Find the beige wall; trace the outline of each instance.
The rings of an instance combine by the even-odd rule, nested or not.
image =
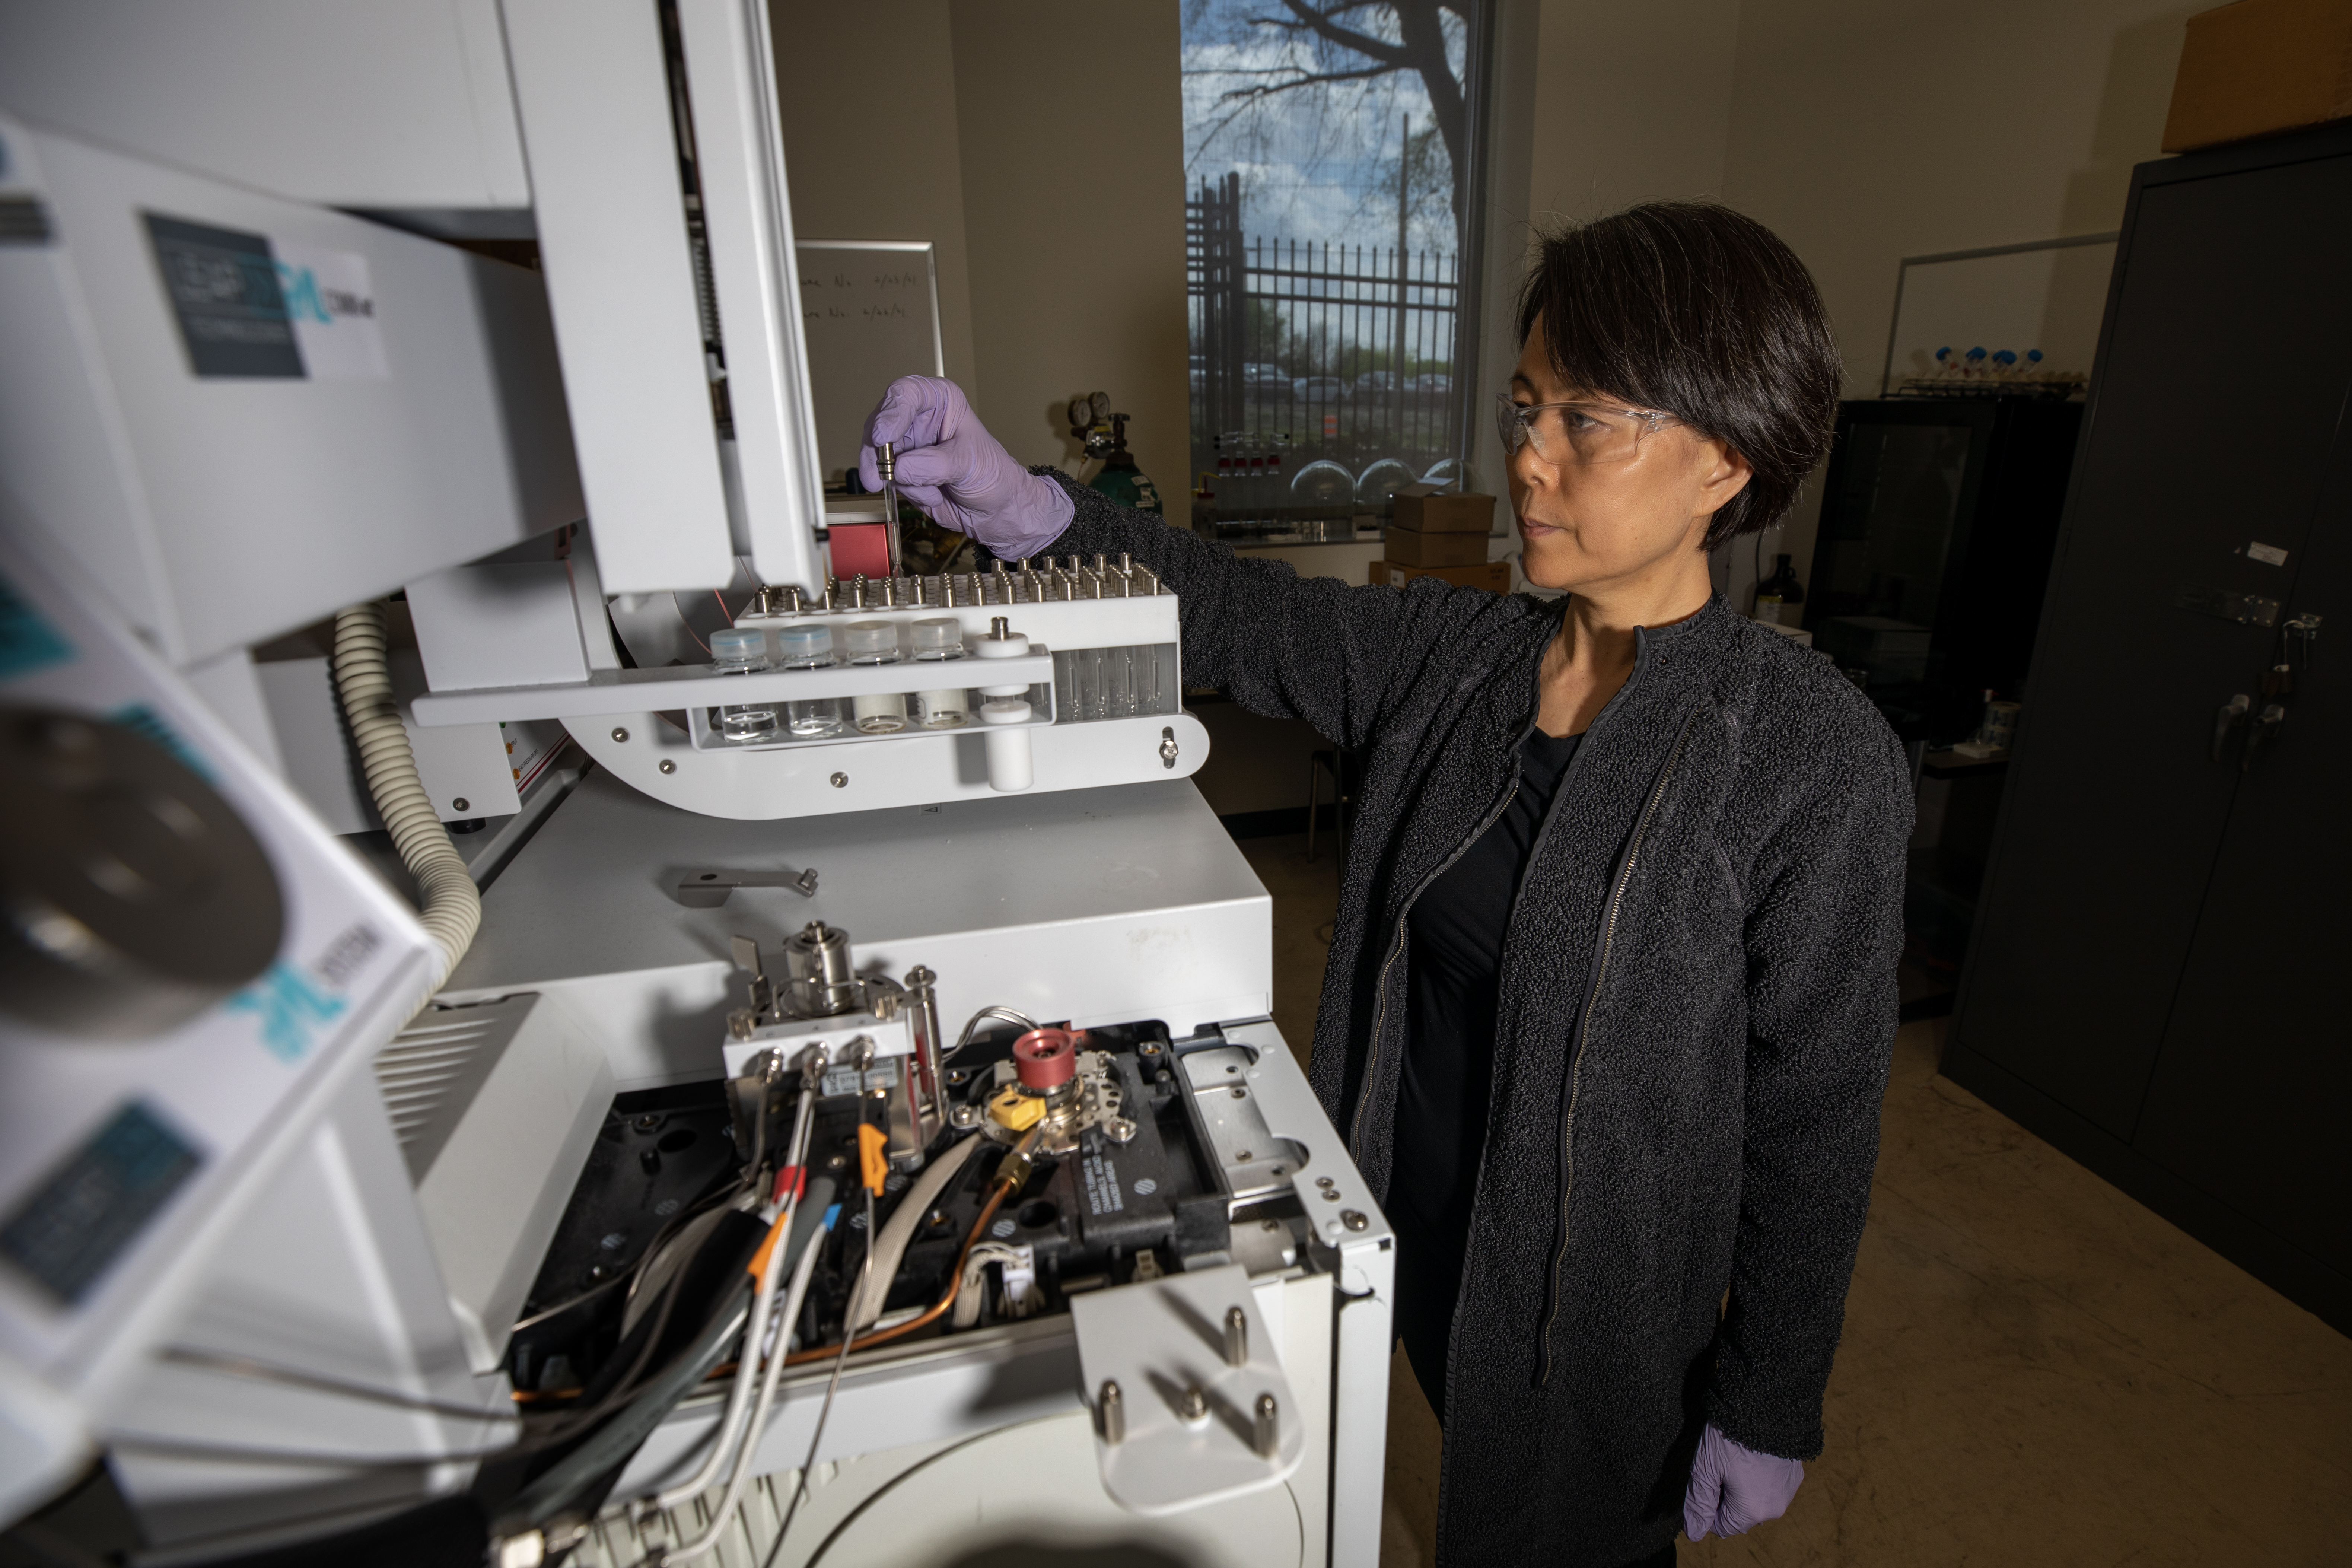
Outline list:
[[[1637,5],[1591,0],[1541,0],[1528,195],[1532,218],[1588,218],[1641,202],[1719,193],[1723,185],[1741,0],[1648,0]]]
[[[1023,462],[1056,462],[1077,456],[1063,411],[1071,395],[1102,389],[1131,418],[1129,446],[1175,516],[1183,517],[1190,438],[1178,0],[1132,0],[1118,5],[1081,5],[1069,0],[960,0],[951,7],[957,110],[976,355],[982,377],[978,406],[991,431]]]
[[[2132,164],[2156,157],[2186,18],[2214,0],[1665,0],[1633,6],[1617,0],[1542,0],[1529,211],[1584,217],[1645,199],[1713,194],[1769,225],[1792,245],[1820,281],[1847,359],[1849,396],[1874,395],[1886,345],[1897,265],[1903,257],[2115,229],[2120,222]],[[1779,539],[1765,545],[1811,559],[1817,482]],[[1741,604],[1750,575],[1744,541],[1723,574]]]
[[[935,244],[943,358],[949,377],[976,393],[981,380],[974,353],[948,0],[865,0],[853,6],[824,0],[770,0],[793,226],[798,239],[926,239]]]
[[[1060,462],[1078,456],[1062,412],[1071,395],[1100,389],[1133,418],[1129,442],[1141,467],[1184,516],[1189,441],[1181,120],[1177,0],[1139,0],[1111,8],[1029,0],[770,0],[794,225],[802,238],[929,238],[937,247],[944,361],[989,427],[1023,462]]]

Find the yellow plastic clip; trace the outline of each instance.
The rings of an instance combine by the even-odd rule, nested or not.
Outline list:
[[[1013,1131],[1024,1131],[1037,1122],[1045,1113],[1045,1106],[1044,1099],[1024,1093],[1017,1085],[1007,1085],[989,1101],[988,1113],[992,1121]]]
[[[865,1187],[877,1194],[883,1191],[888,1169],[886,1152],[887,1135],[884,1131],[869,1124],[860,1124],[858,1136],[861,1173]]]

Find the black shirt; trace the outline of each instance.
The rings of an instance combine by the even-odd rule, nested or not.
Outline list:
[[[1508,921],[1533,845],[1582,735],[1554,738],[1537,730],[1521,746],[1518,785],[1499,816],[1423,891],[1411,910],[1407,1042],[1395,1111],[1395,1158],[1388,1210],[1418,1256],[1400,1276],[1422,1282],[1401,1325],[1413,1352],[1412,1320],[1426,1319],[1430,1335],[1450,1321],[1489,1109],[1498,982]],[[1441,1369],[1420,1366],[1424,1355],[1443,1352],[1442,1339],[1414,1358],[1425,1380]]]

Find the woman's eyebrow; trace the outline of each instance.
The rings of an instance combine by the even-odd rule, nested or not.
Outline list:
[[[1533,384],[1523,373],[1514,372],[1508,381],[1513,389],[1525,390],[1531,394],[1536,390]]]

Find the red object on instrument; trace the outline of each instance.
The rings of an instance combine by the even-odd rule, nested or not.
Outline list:
[[[881,523],[832,524],[828,529],[829,566],[833,576],[845,580],[863,574],[877,582],[889,574],[889,548],[887,537],[887,525]]]
[[[1031,1089],[1044,1090],[1056,1088],[1069,1081],[1075,1076],[1077,1037],[1067,1030],[1047,1027],[1031,1031],[1019,1037],[1013,1045],[1013,1057],[1019,1082]]]

